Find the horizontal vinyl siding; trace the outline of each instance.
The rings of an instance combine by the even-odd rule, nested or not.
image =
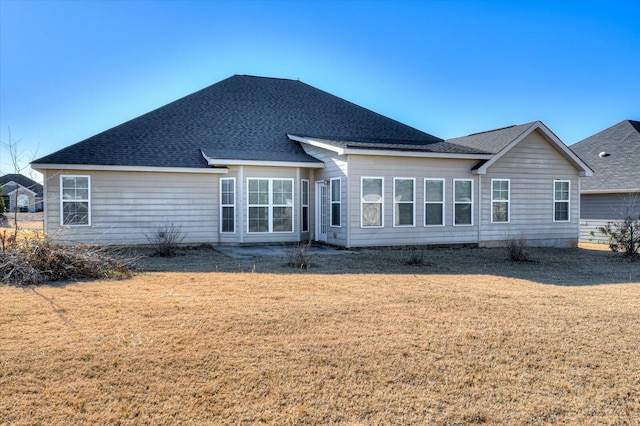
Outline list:
[[[604,235],[600,232],[600,228],[605,226],[608,220],[598,220],[592,219],[584,220],[584,219],[580,221],[580,234],[579,241],[586,243],[599,243],[608,244],[609,240],[608,236]]]
[[[581,194],[581,208],[580,215],[581,219],[606,219],[610,220],[626,218],[629,214],[636,215],[640,215],[640,193],[628,193],[624,194]]]
[[[173,224],[181,227],[184,237],[183,243],[189,244],[217,242],[217,222],[218,176],[206,174],[114,172],[78,171],[47,171],[45,175],[47,192],[46,227],[45,231],[60,241],[69,243],[110,244],[148,244],[150,239],[163,227]],[[90,203],[91,215],[91,226],[60,226],[60,175],[90,175],[91,193]]]
[[[335,178],[341,178],[341,227],[336,227],[327,226],[327,243],[342,246],[347,246],[347,234],[348,228],[346,224],[348,212],[348,190],[347,183],[348,161],[347,157],[328,150],[307,145],[302,145],[307,153],[324,162],[325,167],[321,169],[315,169],[314,182],[310,182],[314,192],[312,216],[315,216],[315,181],[329,180]],[[328,194],[330,195],[330,181],[327,185]],[[310,229],[315,231],[315,227]]]
[[[481,241],[486,242],[502,241],[523,236],[533,245],[573,245],[577,241],[579,229],[579,190],[577,170],[536,131],[529,135],[488,169],[487,174],[481,176],[482,183],[481,234]],[[510,179],[510,223],[491,223],[491,203],[492,179]],[[554,222],[554,180],[570,180],[570,222]]]
[[[349,199],[348,218],[350,230],[350,247],[409,245],[477,243],[477,177],[471,175],[470,170],[478,162],[474,160],[461,160],[360,156],[351,155],[349,161],[349,191],[351,195]],[[363,177],[384,177],[384,209],[383,214],[384,228],[371,227],[361,228],[361,178]],[[415,227],[393,227],[393,178],[394,178],[415,178]],[[445,226],[424,227],[424,178],[445,179]],[[453,226],[453,179],[473,179],[474,206],[474,226]]]

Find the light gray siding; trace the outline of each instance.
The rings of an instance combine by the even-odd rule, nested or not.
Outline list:
[[[472,175],[470,171],[477,160],[462,160],[397,157],[349,155],[349,191],[348,221],[350,229],[349,243],[351,247],[407,245],[449,244],[476,243],[478,230],[476,221],[478,205],[477,200],[477,177]],[[361,227],[361,177],[382,177],[384,182],[383,228]],[[415,227],[394,227],[393,216],[394,205],[393,198],[393,177],[398,178],[415,178]],[[445,179],[445,226],[424,227],[424,178]],[[473,211],[474,222],[472,226],[453,226],[453,179],[471,179],[473,183],[473,192],[474,196]]]
[[[600,228],[606,225],[607,222],[623,219],[630,215],[637,218],[640,214],[640,193],[634,193],[598,194],[581,194],[580,227],[580,242],[608,243],[608,237],[601,234]]]
[[[579,229],[579,188],[577,171],[565,158],[536,131],[528,135],[488,169],[487,174],[481,176],[481,193],[482,205],[480,217],[480,245],[502,245],[505,240],[522,236],[532,245],[541,245],[576,246]],[[510,219],[508,223],[491,223],[491,203],[492,179],[510,179]],[[554,222],[554,184],[555,180],[565,180],[570,182],[570,212],[568,222]]]

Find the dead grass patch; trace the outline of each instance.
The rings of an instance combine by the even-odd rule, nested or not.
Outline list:
[[[99,281],[32,288],[0,287],[0,416],[6,424],[259,424],[558,424],[634,424],[640,416],[640,319],[640,283],[597,286],[571,287],[542,285],[518,278],[483,274],[419,274],[412,266],[407,274],[291,274],[172,272],[147,273],[125,281]]]

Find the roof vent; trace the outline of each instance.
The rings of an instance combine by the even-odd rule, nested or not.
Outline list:
[[[603,151],[599,153],[599,157],[602,158],[604,158],[610,156],[611,154],[605,151]]]

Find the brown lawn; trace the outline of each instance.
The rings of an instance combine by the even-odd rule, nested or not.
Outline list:
[[[397,262],[408,255],[400,251],[364,251],[350,255],[322,257],[311,270],[295,273],[281,266],[282,259],[253,260],[255,273],[206,272],[148,272],[124,281],[93,281],[27,288],[0,286],[0,424],[502,424],[639,424],[640,408],[640,263],[630,263],[603,251],[565,250],[533,252],[541,261],[531,264],[508,264],[496,250],[427,251],[425,265],[409,266]],[[360,264],[371,270],[376,254],[387,260],[376,273],[325,273],[327,265]],[[197,253],[199,263],[220,270],[224,259],[215,253]],[[247,270],[251,264],[232,260],[228,267]],[[162,262],[188,264],[190,254]],[[583,272],[573,262],[585,263]],[[390,262],[398,268],[388,274]],[[274,271],[262,273],[269,263]]]

